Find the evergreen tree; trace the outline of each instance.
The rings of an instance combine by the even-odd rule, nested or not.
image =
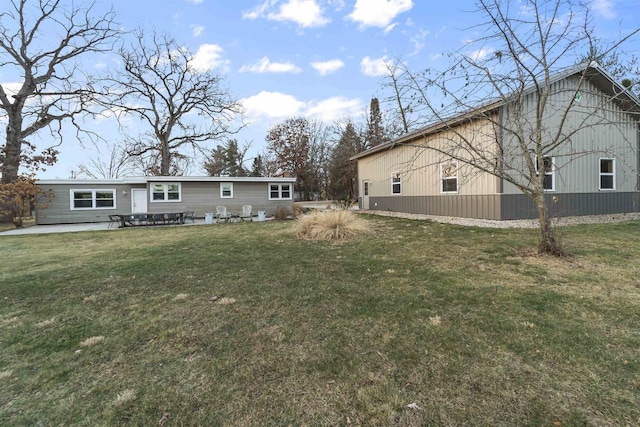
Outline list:
[[[261,177],[265,176],[265,170],[262,157],[260,154],[253,159],[251,170],[249,176],[254,177]]]
[[[386,136],[383,124],[382,116],[378,99],[374,97],[371,101],[370,106],[368,125],[366,139],[369,148],[382,144],[388,140]]]
[[[364,143],[361,137],[356,130],[352,122],[349,121],[344,128],[336,145],[332,153],[329,167],[330,183],[330,194],[331,198],[341,200],[354,200],[357,196],[357,165],[355,161],[351,161],[350,157],[364,150]]]
[[[248,172],[243,165],[245,156],[248,146],[239,149],[237,140],[231,139],[222,145],[219,145],[212,151],[210,157],[204,162],[204,168],[210,176],[229,176],[238,177],[247,176]]]

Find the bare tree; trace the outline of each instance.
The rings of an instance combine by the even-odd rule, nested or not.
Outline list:
[[[539,226],[539,252],[560,255],[563,251],[554,234],[548,208],[553,199],[547,192],[553,184],[553,175],[576,159],[598,152],[614,155],[613,142],[593,141],[594,128],[605,126],[616,131],[616,144],[624,141],[631,153],[635,152],[637,117],[632,119],[620,109],[621,104],[633,105],[635,98],[618,83],[606,81],[607,92],[598,89],[592,77],[603,74],[593,70],[602,70],[596,65],[590,66],[591,60],[614,51],[636,34],[638,30],[614,42],[605,52],[594,50],[593,30],[588,5],[572,0],[527,0],[516,3],[505,0],[477,0],[483,22],[471,30],[480,35],[475,41],[452,53],[450,67],[440,72],[429,70],[417,74],[404,68],[410,78],[411,97],[419,101],[431,126],[425,129],[437,130],[439,141],[416,145],[419,149],[435,151],[443,162],[448,158],[468,166],[457,168],[453,164],[442,173],[463,174],[470,180],[473,174],[486,173],[500,178],[509,187],[519,190],[533,202],[537,211]],[[586,55],[587,64],[567,69],[582,53]]]
[[[0,67],[5,75],[18,75],[21,80],[14,85],[7,83],[0,84],[0,110],[7,121],[5,145],[0,148],[0,165],[1,183],[6,184],[17,180],[21,166],[29,167],[33,170],[55,163],[57,152],[56,148],[62,140],[61,128],[63,121],[70,120],[80,132],[79,123],[73,119],[88,111],[92,92],[87,89],[87,79],[75,61],[92,53],[111,50],[113,42],[119,31],[114,21],[114,12],[110,11],[102,15],[93,16],[94,3],[83,5],[69,4],[56,0],[5,0],[0,16]],[[39,153],[31,139],[39,130],[49,128],[56,143]]]
[[[75,173],[75,177],[84,176],[93,179],[115,179],[135,174],[138,169],[124,148],[119,144],[94,144],[95,151],[95,155],[87,160],[86,162],[78,165],[78,169]]]
[[[172,161],[177,156],[184,155],[181,150],[188,147],[196,152],[205,153],[203,144],[217,140],[237,132],[234,120],[242,113],[242,108],[232,97],[228,89],[223,86],[224,76],[217,74],[210,68],[202,67],[191,52],[166,35],[152,34],[148,37],[141,29],[131,45],[121,47],[118,52],[124,66],[116,72],[106,77],[103,91],[114,95],[105,104],[120,117],[132,116],[140,120],[148,130],[137,136],[127,138],[127,151],[132,156],[158,160],[157,167],[148,166],[148,171],[162,175],[170,175],[176,171],[172,169]]]
[[[326,182],[326,168],[329,151],[326,147],[328,131],[321,121],[302,117],[288,118],[269,129],[266,139],[269,157],[273,156],[279,169],[294,174],[297,180],[296,187],[301,199],[310,200],[314,193],[321,193],[323,182]]]

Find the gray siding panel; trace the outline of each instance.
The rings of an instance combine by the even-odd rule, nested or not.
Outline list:
[[[489,219],[500,220],[500,206],[501,204],[500,195],[448,195],[446,196],[414,196],[392,197],[370,197],[370,209],[375,210],[383,210],[431,215]]]
[[[537,213],[533,202],[523,194],[518,195],[454,195],[443,197],[438,196],[370,197],[370,209],[431,215],[500,220],[537,219]],[[552,194],[546,195],[550,213],[554,217],[593,215],[640,212],[640,192],[602,192],[600,193]]]
[[[640,193],[634,192],[602,192],[600,193],[578,193],[550,194],[546,196],[550,214],[555,217],[594,215],[640,212],[639,199]],[[529,198],[522,195],[504,195],[502,201],[502,209],[501,216],[503,220],[520,219],[534,219],[538,217],[535,206]]]

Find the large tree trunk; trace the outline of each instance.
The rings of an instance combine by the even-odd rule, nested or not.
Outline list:
[[[21,112],[17,112],[11,109],[7,116],[8,120],[8,124],[6,128],[6,140],[4,158],[0,172],[2,176],[0,183],[5,184],[13,183],[17,180],[21,158],[22,142],[21,132],[22,126],[22,117]]]
[[[545,200],[543,194],[535,197],[534,201],[537,209],[539,222],[539,230],[540,232],[538,246],[538,253],[543,254],[547,254],[555,256],[563,256],[564,252],[555,237],[553,228],[551,224]]]

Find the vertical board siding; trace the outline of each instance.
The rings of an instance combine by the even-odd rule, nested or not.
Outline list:
[[[372,197],[370,201],[370,209],[387,211],[440,216],[448,216],[500,220],[500,206],[501,202],[500,195],[474,195],[468,196],[460,195],[448,196],[450,197],[430,196],[409,196],[400,198],[396,197]]]

